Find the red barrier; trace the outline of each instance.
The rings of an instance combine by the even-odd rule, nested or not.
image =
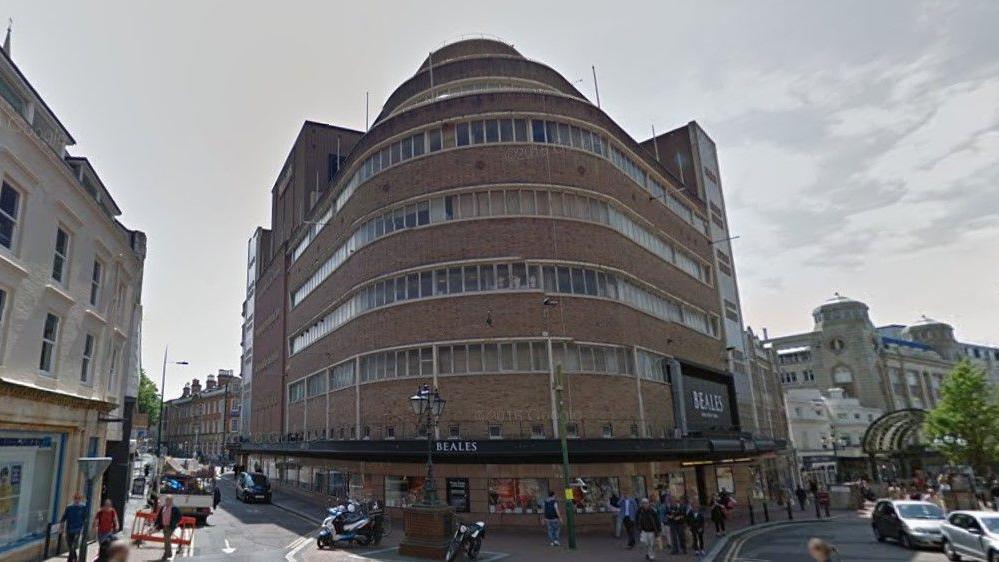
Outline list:
[[[165,539],[161,530],[157,529],[155,523],[156,514],[151,511],[138,511],[134,517],[131,535],[131,539],[136,545],[140,545],[144,542],[150,542],[163,543]],[[192,544],[194,535],[196,521],[194,517],[182,516],[174,533],[170,538],[171,543],[180,546],[186,546]]]

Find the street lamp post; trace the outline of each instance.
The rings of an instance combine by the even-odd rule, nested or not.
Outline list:
[[[432,458],[433,444],[432,432],[436,429],[446,402],[435,387],[432,392],[430,386],[426,384],[419,388],[418,392],[409,399],[412,410],[426,427],[427,441],[427,474],[423,492],[423,498],[422,505],[430,507],[436,507],[441,505],[437,495],[433,472],[433,462]]]
[[[112,459],[109,457],[81,457],[77,459],[80,471],[87,481],[87,486],[86,511],[79,548],[78,556],[78,560],[84,561],[87,560],[88,531],[91,526],[90,520],[92,509],[92,498],[95,480],[110,466]]]
[[[168,359],[168,346],[165,348],[161,378],[160,395],[159,414],[157,434],[157,441],[156,456],[160,458],[163,438],[164,399],[165,393],[165,379],[168,364],[185,365],[190,364],[186,361],[180,361],[170,362]]]

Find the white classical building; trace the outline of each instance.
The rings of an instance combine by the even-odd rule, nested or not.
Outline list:
[[[866,458],[862,449],[863,436],[871,422],[879,418],[885,412],[881,409],[862,406],[856,398],[847,398],[841,388],[833,388],[823,391],[812,388],[794,388],[785,391],[791,437],[803,479],[826,483],[857,477],[864,475]]]
[[[37,560],[47,524],[56,522],[75,491],[85,491],[76,463],[78,456],[107,455],[114,459],[105,481],[110,497],[121,505],[127,495],[129,431],[138,383],[138,363],[145,234],[125,228],[116,218],[121,212],[87,159],[66,153],[74,139],[11,60],[8,46],[0,54],[0,402],[0,560]],[[93,489],[94,500],[102,487]]]

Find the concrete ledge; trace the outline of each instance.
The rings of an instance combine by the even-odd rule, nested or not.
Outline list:
[[[759,533],[790,526],[817,523],[828,523],[833,521],[838,517],[834,516],[829,518],[776,521],[759,524],[733,531],[716,541],[701,560],[703,562],[722,562],[727,560],[728,551],[735,546],[739,546],[747,539]]]

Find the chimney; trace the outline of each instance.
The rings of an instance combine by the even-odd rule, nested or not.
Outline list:
[[[201,384],[198,378],[193,378],[191,385],[191,391],[192,395],[199,395],[202,389]]]
[[[190,383],[188,383],[183,387],[182,398],[187,398],[191,396],[191,387]]]
[[[230,383],[235,377],[233,375],[233,370],[229,369],[219,369],[217,377],[217,383],[219,387],[223,387]]]
[[[215,375],[209,374],[206,379],[206,391],[210,391],[216,389],[216,382]]]

